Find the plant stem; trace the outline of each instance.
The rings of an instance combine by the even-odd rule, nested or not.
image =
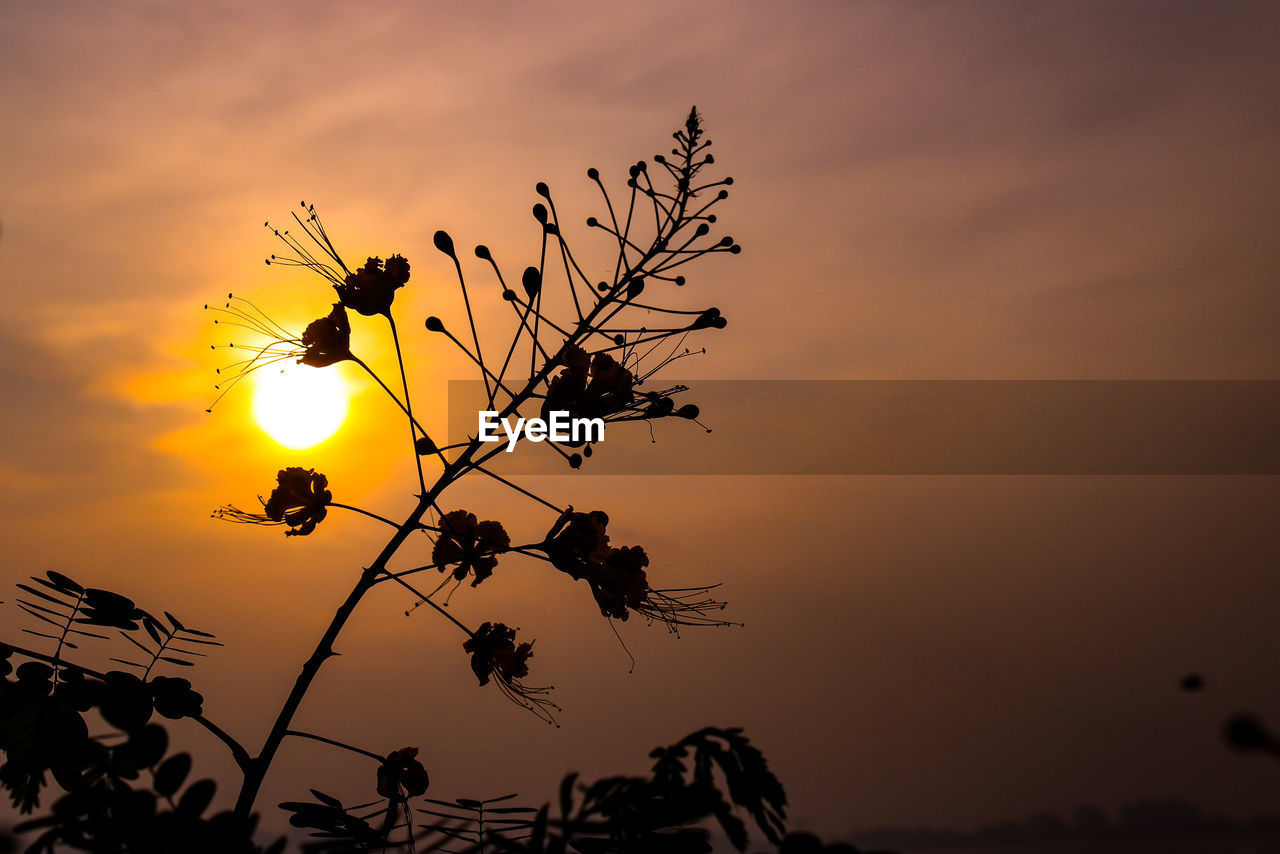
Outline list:
[[[366,362],[352,355],[351,360],[364,370],[388,395],[409,419],[412,426],[416,428],[422,435],[429,440],[429,436],[426,430],[412,414],[410,410],[373,370]],[[442,452],[456,446],[447,446],[443,448],[436,448],[435,452],[443,465],[448,465],[448,460],[444,457]],[[416,451],[416,435],[415,437],[415,453]]]
[[[358,513],[382,522],[394,528],[398,528],[400,526],[390,519],[355,506],[344,504],[337,502],[330,502],[328,506],[330,507],[343,509]]]
[[[334,739],[303,731],[295,730],[288,730],[284,735],[288,736],[309,739],[350,751],[367,757],[379,762],[386,762],[386,757],[377,754]]]
[[[420,486],[420,494],[426,494],[426,488],[420,455],[417,451],[418,425],[416,420],[413,416],[402,351],[398,338],[397,327],[388,309],[386,316],[389,322],[403,387],[405,409],[409,422],[411,437],[411,449],[413,453],[416,470]],[[425,430],[422,435],[426,436]]]
[[[236,813],[245,819],[250,815],[263,781],[301,703],[324,662],[334,654],[333,644],[362,598],[385,568],[386,564],[412,532],[416,530],[421,519],[439,492],[448,484],[448,469],[429,493],[420,497],[414,510],[388,542],[372,565],[364,570],[348,597],[338,609],[312,654],[305,663],[258,755],[250,761],[235,807]]]
[[[56,689],[59,679],[59,675],[58,666],[60,662],[60,655],[65,643],[67,635],[85,599],[85,592],[81,591],[72,612],[68,617],[58,641],[56,649],[51,661],[54,666],[54,670],[52,684]]]

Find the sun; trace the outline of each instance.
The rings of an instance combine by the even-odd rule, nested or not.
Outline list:
[[[331,437],[342,425],[348,412],[349,392],[347,385],[336,367],[317,368],[292,364],[281,370],[272,367],[256,372],[252,407],[253,415],[260,428],[278,444],[291,449],[304,449],[312,447]]]

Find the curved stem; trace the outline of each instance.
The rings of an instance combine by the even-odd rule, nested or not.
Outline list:
[[[250,815],[263,781],[302,701],[324,662],[335,654],[333,644],[358,604],[380,574],[384,572],[386,564],[412,532],[416,530],[420,521],[437,494],[448,484],[451,470],[447,469],[430,493],[422,495],[413,511],[387,543],[371,566],[365,569],[345,601],[341,604],[311,655],[305,663],[258,755],[250,760],[235,808],[236,814],[245,819]]]
[[[390,581],[396,581],[405,576],[411,575],[430,570],[439,570],[443,568],[444,564],[435,563],[394,572],[388,571],[382,576],[377,579],[376,584],[380,584]]]
[[[472,332],[475,349],[475,360],[482,370],[482,377],[485,383],[487,394],[492,398],[488,378],[488,372],[483,363],[483,355],[478,337],[478,332],[469,299],[468,291],[460,263],[456,255],[451,253],[460,285],[468,318],[469,325]]]
[[[412,408],[402,351],[398,338],[397,327],[389,311],[386,315],[390,326],[397,358],[404,394],[405,411],[408,417],[411,436],[411,446],[420,487],[420,494],[425,494],[427,490],[421,462],[421,456],[417,451],[418,424],[412,413]],[[426,435],[425,430],[422,435]]]
[[[558,513],[563,512],[563,508],[558,507],[554,504],[502,477],[477,464],[472,469],[478,471],[541,504]]]
[[[429,435],[423,426],[416,420],[407,406],[380,378],[366,362],[352,355],[351,360],[363,369],[369,374],[405,414],[410,419],[411,425],[421,432],[422,436],[429,439]],[[442,451],[459,445],[452,445],[445,448],[436,448],[435,452],[442,464],[447,465],[448,461],[443,455]],[[416,453],[416,437],[415,439],[415,455]]]
[[[165,637],[164,641],[160,646],[158,650],[152,654],[152,659],[142,676],[142,682],[146,681],[155,665],[160,659],[161,655],[165,652],[174,638],[174,634],[170,634]]]
[[[475,633],[464,624],[458,620],[430,598],[430,596],[424,595],[399,577],[402,574],[393,574],[387,571],[379,581],[391,580],[396,582],[407,589],[419,598],[419,602],[427,604],[463,631],[470,637],[474,637]]]
[[[251,760],[246,749],[237,741],[218,726],[201,715],[191,716],[192,720],[210,732],[227,746],[241,771],[246,771]]]
[[[54,666],[54,671],[52,683],[55,688],[58,686],[58,671],[57,667],[60,662],[60,656],[70,629],[84,602],[85,596],[85,592],[82,590],[79,595],[71,614],[68,616],[58,641],[56,649],[51,661]]]
[[[394,528],[399,528],[398,524],[387,518],[363,509],[357,507],[336,502],[330,502],[328,506],[347,510],[361,514],[384,523]]]
[[[441,331],[448,339],[480,368],[485,380],[487,398],[491,405],[499,388],[506,392],[509,397],[514,399],[517,395],[503,384],[500,377],[496,375],[474,354],[446,328]],[[488,382],[491,377],[495,384],[491,389]]]
[[[295,730],[287,730],[284,735],[313,740],[344,749],[370,758],[381,763],[386,761],[386,757],[340,741],[308,732]]]

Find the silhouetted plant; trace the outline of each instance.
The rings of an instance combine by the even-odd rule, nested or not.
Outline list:
[[[252,841],[257,796],[285,738],[308,739],[360,755],[375,763],[367,779],[378,797],[354,806],[313,788],[314,801],[281,803],[294,826],[312,831],[315,850],[380,850],[454,843],[476,851],[707,851],[705,820],[714,820],[739,849],[748,841],[742,813],[774,844],[784,835],[785,795],[760,754],[737,730],[706,729],[655,753],[649,778],[611,778],[580,788],[572,776],[562,786],[560,819],[500,800],[425,800],[429,778],[414,746],[383,753],[292,728],[293,719],[351,615],[374,586],[391,582],[407,591],[463,635],[460,645],[479,681],[552,724],[557,709],[546,688],[527,685],[534,644],[497,619],[469,628],[433,597],[452,594],[466,579],[475,588],[510,561],[533,560],[585,584],[605,619],[627,620],[633,613],[669,628],[726,625],[710,586],[655,588],[645,548],[612,544],[605,511],[583,512],[533,493],[493,471],[490,463],[506,446],[490,447],[476,437],[442,445],[415,418],[395,311],[395,295],[412,280],[410,262],[398,253],[349,266],[313,206],[303,204],[293,230],[268,227],[286,249],[266,263],[307,269],[332,286],[338,302],[299,334],[286,330],[250,301],[231,296],[214,321],[257,339],[225,346],[245,356],[227,367],[219,398],[256,370],[287,362],[319,370],[351,361],[370,377],[405,418],[418,491],[399,521],[334,499],[343,491],[315,469],[285,467],[258,511],[226,504],[213,515],[232,522],[284,527],[286,536],[313,536],[332,511],[352,511],[394,529],[379,553],[362,569],[306,662],[260,748],[252,752],[202,715],[202,699],[186,680],[156,672],[164,666],[189,667],[215,639],[167,615],[160,621],[118,594],[86,588],[55,572],[24,586],[19,606],[44,628],[25,630],[57,644],[52,654],[6,646],[0,743],[7,756],[0,779],[24,812],[35,807],[48,773],[65,793],[49,814],[25,825],[42,834],[30,850],[51,851],[58,845],[93,851],[260,851]],[[532,214],[542,235],[538,264],[526,266],[513,289],[487,246],[475,246],[474,256],[488,268],[511,312],[513,331],[497,349],[483,349],[464,266],[448,233],[436,231],[433,246],[453,262],[469,329],[458,337],[436,316],[426,318],[425,330],[446,339],[476,365],[490,408],[504,418],[529,410],[600,419],[610,424],[674,418],[697,422],[698,407],[675,402],[688,389],[656,383],[660,370],[696,352],[685,345],[688,336],[727,325],[718,308],[683,309],[670,302],[669,290],[685,285],[685,265],[711,254],[740,252],[732,238],[709,236],[732,179],[703,177],[714,162],[696,109],[676,133],[672,154],[630,166],[624,198],[611,197],[595,168],[586,173],[601,193],[607,216],[587,218],[587,227],[603,234],[613,258],[611,277],[593,282],[567,241],[549,187],[538,182]],[[192,764],[186,753],[166,757],[167,736],[153,715],[201,724],[227,745],[243,777],[233,810],[203,818],[216,787],[210,779],[184,786]],[[523,538],[511,524],[441,503],[448,487],[473,474],[483,475],[536,503],[548,519]],[[388,384],[351,347],[351,313],[385,324],[397,357],[398,381]],[[110,640],[109,629],[132,645],[131,657],[110,659],[136,671],[96,672],[65,659],[85,639]],[[431,539],[430,563],[393,571],[389,565],[419,532]],[[575,470],[593,453],[593,440],[542,443]],[[90,737],[84,714],[97,712],[116,732]],[[422,572],[443,576],[434,590],[417,587]],[[563,294],[547,297],[552,279],[563,279]],[[28,659],[8,678],[13,652]]]
[[[0,780],[19,810],[30,812],[50,778],[65,794],[53,803],[50,814],[18,826],[18,830],[38,833],[27,851],[38,852],[72,849],[108,852],[263,852],[251,841],[257,818],[226,811],[205,817],[217,787],[212,779],[197,780],[183,788],[193,764],[186,753],[168,755],[168,735],[153,718],[195,721],[227,743],[242,766],[249,759],[237,743],[203,716],[203,699],[187,679],[153,674],[159,665],[191,666],[191,657],[204,655],[189,645],[218,645],[211,634],[187,628],[170,613],[163,622],[116,593],[85,587],[65,575],[50,572],[18,587],[27,595],[18,599],[19,607],[58,633],[24,628],[25,632],[57,641],[52,656],[0,643],[0,748],[5,754]],[[62,659],[63,652],[87,638],[107,640],[110,636],[84,628],[111,629],[146,654],[146,662],[112,659],[142,672],[97,671]],[[115,731],[98,737],[89,733],[88,714],[93,713]],[[15,667],[9,662],[15,652],[30,660]],[[266,850],[275,853],[283,849],[283,838]]]

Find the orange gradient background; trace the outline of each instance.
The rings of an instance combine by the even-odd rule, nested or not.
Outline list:
[[[709,355],[682,365],[681,378],[1277,379],[1280,16],[1270,3],[745,3],[335,4],[4,3],[1,33],[0,280],[4,285],[0,499],[6,582],[52,568],[213,632],[227,644],[192,674],[210,717],[255,748],[328,618],[387,535],[376,522],[337,511],[306,539],[209,519],[221,503],[251,507],[285,465],[327,473],[336,499],[396,518],[416,487],[402,422],[375,386],[345,365],[353,393],[345,427],[311,450],[282,449],[254,426],[247,389],[234,390],[207,416],[226,335],[201,307],[241,293],[293,330],[328,311],[333,293],[318,278],[261,263],[276,247],[262,220],[284,221],[300,200],[316,203],[347,258],[405,253],[414,273],[396,300],[417,412],[443,433],[447,380],[472,376],[464,360],[421,326],[429,313],[466,328],[451,263],[431,247],[435,229],[450,231],[463,257],[484,242],[511,277],[537,258],[534,182],[547,181],[566,222],[601,212],[586,167],[620,189],[629,163],[665,150],[692,103],[704,114],[719,168],[737,179],[720,221],[745,250],[699,263],[682,298],[723,310],[729,328],[702,336]],[[658,587],[720,581],[741,628],[686,632],[679,640],[634,621],[618,626],[631,660],[580,585],[512,557],[479,590],[460,589],[451,606],[463,621],[503,620],[537,641],[531,681],[555,684],[563,727],[554,730],[474,683],[456,630],[383,584],[363,604],[302,708],[296,724],[382,752],[417,744],[437,797],[551,796],[562,774],[639,773],[650,749],[707,724],[745,727],[789,789],[795,826],[834,837],[879,825],[971,826],[1039,810],[1167,795],[1238,815],[1276,805],[1276,770],[1228,754],[1217,737],[1221,719],[1238,707],[1280,714],[1276,617],[1279,485],[1273,477],[601,477],[567,472],[525,482],[557,502],[608,510],[615,543],[645,545]],[[319,744],[286,742],[259,806],[322,790],[353,799],[372,788],[373,768]],[[539,539],[551,521],[525,498],[468,480],[443,502],[503,522],[517,542]],[[466,267],[491,348],[508,336],[509,316],[482,264]],[[388,379],[396,374],[383,323],[354,317],[353,347]],[[232,765],[203,731],[173,727],[202,774],[229,774]],[[1212,691],[1190,698],[1175,689],[1185,672],[1204,672]],[[580,226],[573,238],[608,265],[607,245]],[[26,624],[11,603],[0,608],[7,639]],[[608,442],[649,442],[639,426],[609,432]],[[424,537],[401,560],[426,563]],[[832,424],[831,443],[858,441]]]

